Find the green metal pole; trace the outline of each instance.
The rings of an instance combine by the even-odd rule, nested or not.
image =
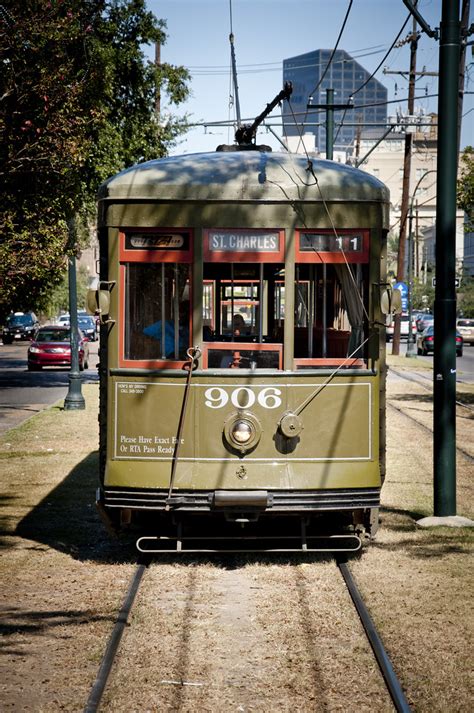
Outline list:
[[[326,111],[326,159],[333,160],[334,127],[334,89],[328,88],[326,91],[326,102],[327,106]]]
[[[436,282],[434,311],[435,319],[434,380],[434,515],[442,517],[456,514],[456,425],[455,421],[456,375],[455,326],[456,318],[455,267],[456,213],[457,145],[458,117],[458,81],[460,46],[459,0],[443,0],[440,30],[438,128],[436,227]]]
[[[64,403],[64,410],[81,410],[85,409],[85,400],[82,394],[81,387],[81,377],[79,369],[78,340],[77,294],[76,267],[76,259],[74,255],[68,257],[68,276],[69,298],[70,331],[71,355],[71,368],[69,374],[69,388]],[[70,224],[69,228],[71,237],[73,236],[73,228]]]

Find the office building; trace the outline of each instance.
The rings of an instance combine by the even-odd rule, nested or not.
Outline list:
[[[326,90],[330,88],[334,89],[334,104],[348,104],[353,96],[355,106],[361,108],[334,111],[334,151],[344,151],[353,145],[359,128],[366,128],[371,125],[387,125],[387,90],[376,78],[370,78],[370,73],[366,70],[344,50],[337,50],[321,85],[320,80],[325,71],[331,56],[332,50],[319,49],[283,60],[283,80],[293,82],[293,93],[291,99],[291,109],[287,102],[283,102],[282,115],[285,134],[289,137],[295,137],[303,133],[315,135],[315,150],[320,153],[325,153],[326,140],[325,117],[325,110],[307,110],[307,104],[326,104]],[[343,116],[345,125],[339,128]],[[295,118],[300,127],[295,125]]]

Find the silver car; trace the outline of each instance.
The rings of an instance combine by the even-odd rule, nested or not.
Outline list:
[[[457,321],[456,326],[463,338],[464,344],[473,345],[474,343],[474,319],[468,318],[459,318]]]

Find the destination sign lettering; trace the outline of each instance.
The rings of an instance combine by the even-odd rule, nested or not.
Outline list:
[[[357,252],[362,252],[363,248],[363,241],[362,234],[358,233],[356,234],[336,235],[333,233],[317,233],[301,232],[299,237],[300,243],[300,252],[348,252],[352,253]]]
[[[170,233],[150,234],[135,234],[127,235],[126,244],[126,249],[142,249],[165,250],[188,250],[189,237],[187,233]]]
[[[229,231],[209,231],[209,251],[236,252],[278,252],[280,248],[280,240],[278,232],[261,232],[257,233]]]

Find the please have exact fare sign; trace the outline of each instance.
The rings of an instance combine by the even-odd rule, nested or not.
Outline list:
[[[279,234],[277,231],[256,233],[239,231],[221,231],[213,230],[209,232],[209,248],[211,251],[236,252],[275,252],[279,251]]]

